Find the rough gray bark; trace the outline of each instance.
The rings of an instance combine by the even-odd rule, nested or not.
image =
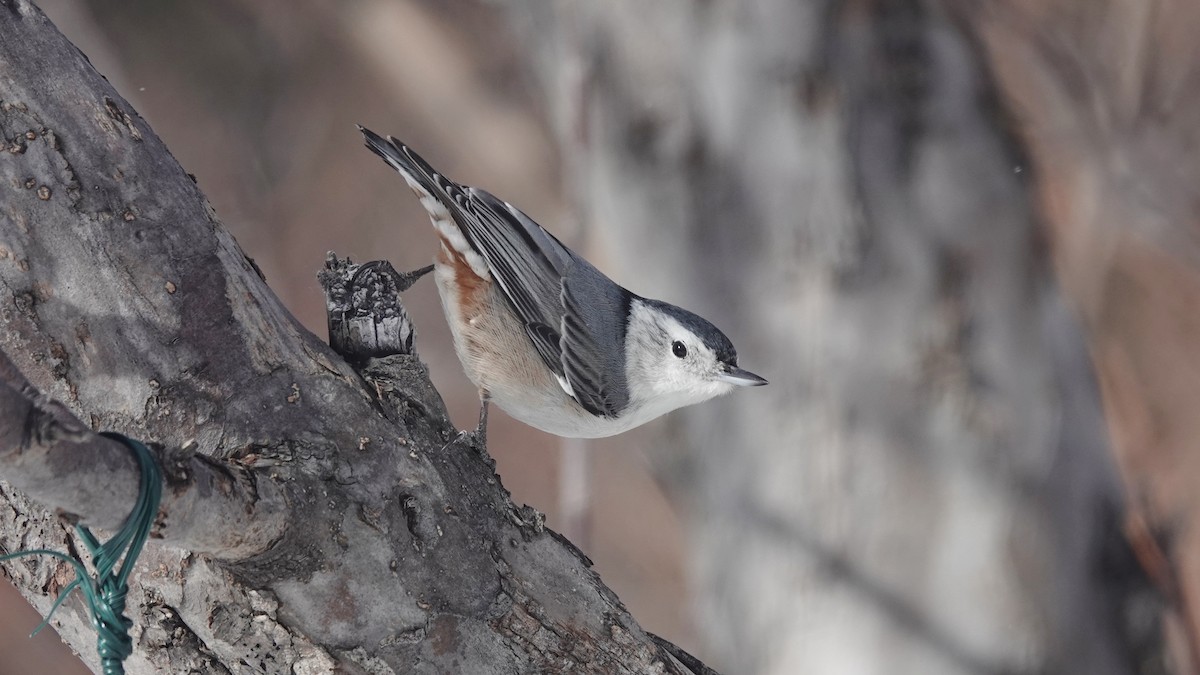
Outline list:
[[[101,436],[84,425],[58,402],[44,398],[28,383],[4,353],[0,351],[0,475],[12,487],[43,504],[51,505],[72,519],[85,518],[87,525],[116,530],[132,509],[138,492],[140,479],[134,457],[123,444]],[[201,456],[183,452],[173,456],[159,452],[158,462],[170,488],[162,496],[156,524],[157,537],[168,543],[225,559],[238,560],[263,553],[285,530],[285,500],[278,485],[236,465],[215,465]]]
[[[256,509],[282,498],[287,521],[232,549],[227,543],[185,550],[193,541],[184,535],[148,546],[133,577],[129,606],[137,649],[128,666],[131,673],[182,672],[456,672],[507,673],[569,669],[588,672],[688,672],[667,644],[642,631],[572,545],[542,526],[539,513],[512,504],[485,452],[459,440],[420,362],[412,355],[373,359],[357,371],[294,321],[219,222],[197,188],[148,126],[27,0],[0,0],[0,129],[6,148],[0,162],[0,348],[43,394],[57,399],[93,429],[112,429],[169,448],[168,456],[214,474],[180,476],[183,496],[214,484],[216,493],[168,508],[211,529],[223,514],[206,500],[258,499]],[[71,538],[63,523],[43,507],[66,508],[87,522],[108,525],[122,518],[132,495],[119,458],[104,463],[113,474],[98,500],[63,501],[44,481],[71,478],[107,447],[96,442],[74,450],[75,465],[48,464],[28,495],[0,483],[0,549],[67,548]],[[38,559],[2,567],[43,613],[70,576],[65,566]],[[25,423],[29,397],[12,369],[6,367],[0,438],[8,442]],[[94,637],[78,601],[56,614],[55,626],[94,669]],[[13,449],[6,445],[0,458],[0,476],[6,476]],[[160,535],[173,536],[170,510]],[[39,446],[21,444],[18,452],[38,452]]]
[[[754,673],[1123,673],[1161,667],[1157,604],[1120,534],[1122,508],[1083,339],[1051,279],[1026,180],[1028,166],[1010,137],[973,44],[934,3],[919,0],[545,3],[507,2],[544,82],[599,249],[612,257],[614,276],[715,319],[739,346],[743,364],[772,380],[767,392],[682,412],[666,431],[681,452],[660,466],[691,524],[695,584],[712,663]]]

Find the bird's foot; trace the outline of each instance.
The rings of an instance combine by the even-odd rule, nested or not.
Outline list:
[[[481,451],[486,452],[487,448],[487,437],[486,433],[487,429],[489,402],[489,398],[486,393],[481,393],[481,407],[479,419],[476,429],[468,434],[471,436],[473,441]]]
[[[489,400],[486,394],[481,394],[481,409],[478,423],[476,429],[469,431],[459,431],[455,439],[443,446],[443,450],[451,445],[458,443],[464,443],[476,448],[482,453],[486,453],[487,449],[487,434],[488,408]]]

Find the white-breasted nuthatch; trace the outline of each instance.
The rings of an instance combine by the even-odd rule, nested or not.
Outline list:
[[[435,266],[435,278],[456,351],[470,380],[479,388],[482,404],[478,434],[484,433],[489,399],[516,419],[544,431],[566,437],[595,438],[621,433],[683,406],[699,403],[739,387],[768,384],[766,380],[737,366],[737,354],[730,340],[708,321],[677,306],[639,296],[618,285],[519,210],[483,190],[458,184],[438,173],[410,148],[390,137],[385,139],[360,126],[367,147],[400,173],[429,214],[442,242]]]

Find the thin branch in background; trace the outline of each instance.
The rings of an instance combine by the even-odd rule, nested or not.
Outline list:
[[[568,167],[569,178],[566,188],[576,239],[584,239],[587,229],[589,209],[589,193],[587,186],[589,131],[587,123],[588,99],[588,67],[584,61],[579,39],[578,26],[568,19],[569,28],[561,37],[567,51],[564,86],[571,94],[569,108],[558,123],[570,130],[562,136],[569,140],[563,151],[563,164]],[[588,550],[591,539],[591,492],[593,479],[589,446],[587,440],[563,438],[561,442],[561,457],[559,481],[559,505],[565,534],[580,547]]]
[[[559,507],[564,535],[582,549],[587,550],[591,542],[592,511],[591,506],[591,453],[587,439],[563,438],[561,442],[561,456],[559,480]]]
[[[1009,669],[992,664],[986,657],[972,653],[943,628],[938,626],[920,609],[866,573],[850,559],[836,551],[800,526],[770,512],[758,504],[746,503],[738,511],[747,515],[752,525],[770,533],[771,537],[797,546],[810,555],[812,559],[827,575],[859,593],[897,626],[931,647],[963,671],[975,675],[1035,675],[1039,670],[1026,671]]]

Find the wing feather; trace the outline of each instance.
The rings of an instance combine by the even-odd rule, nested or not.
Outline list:
[[[592,414],[616,417],[630,402],[625,377],[624,341],[631,294],[604,276],[522,212],[483,190],[460,185],[440,174],[410,148],[390,137],[385,140],[360,126],[369,148],[398,170],[413,184],[438,202],[425,205],[433,216],[438,203],[446,209],[468,244],[486,263],[487,269],[520,320],[537,353],[567,393]]]

